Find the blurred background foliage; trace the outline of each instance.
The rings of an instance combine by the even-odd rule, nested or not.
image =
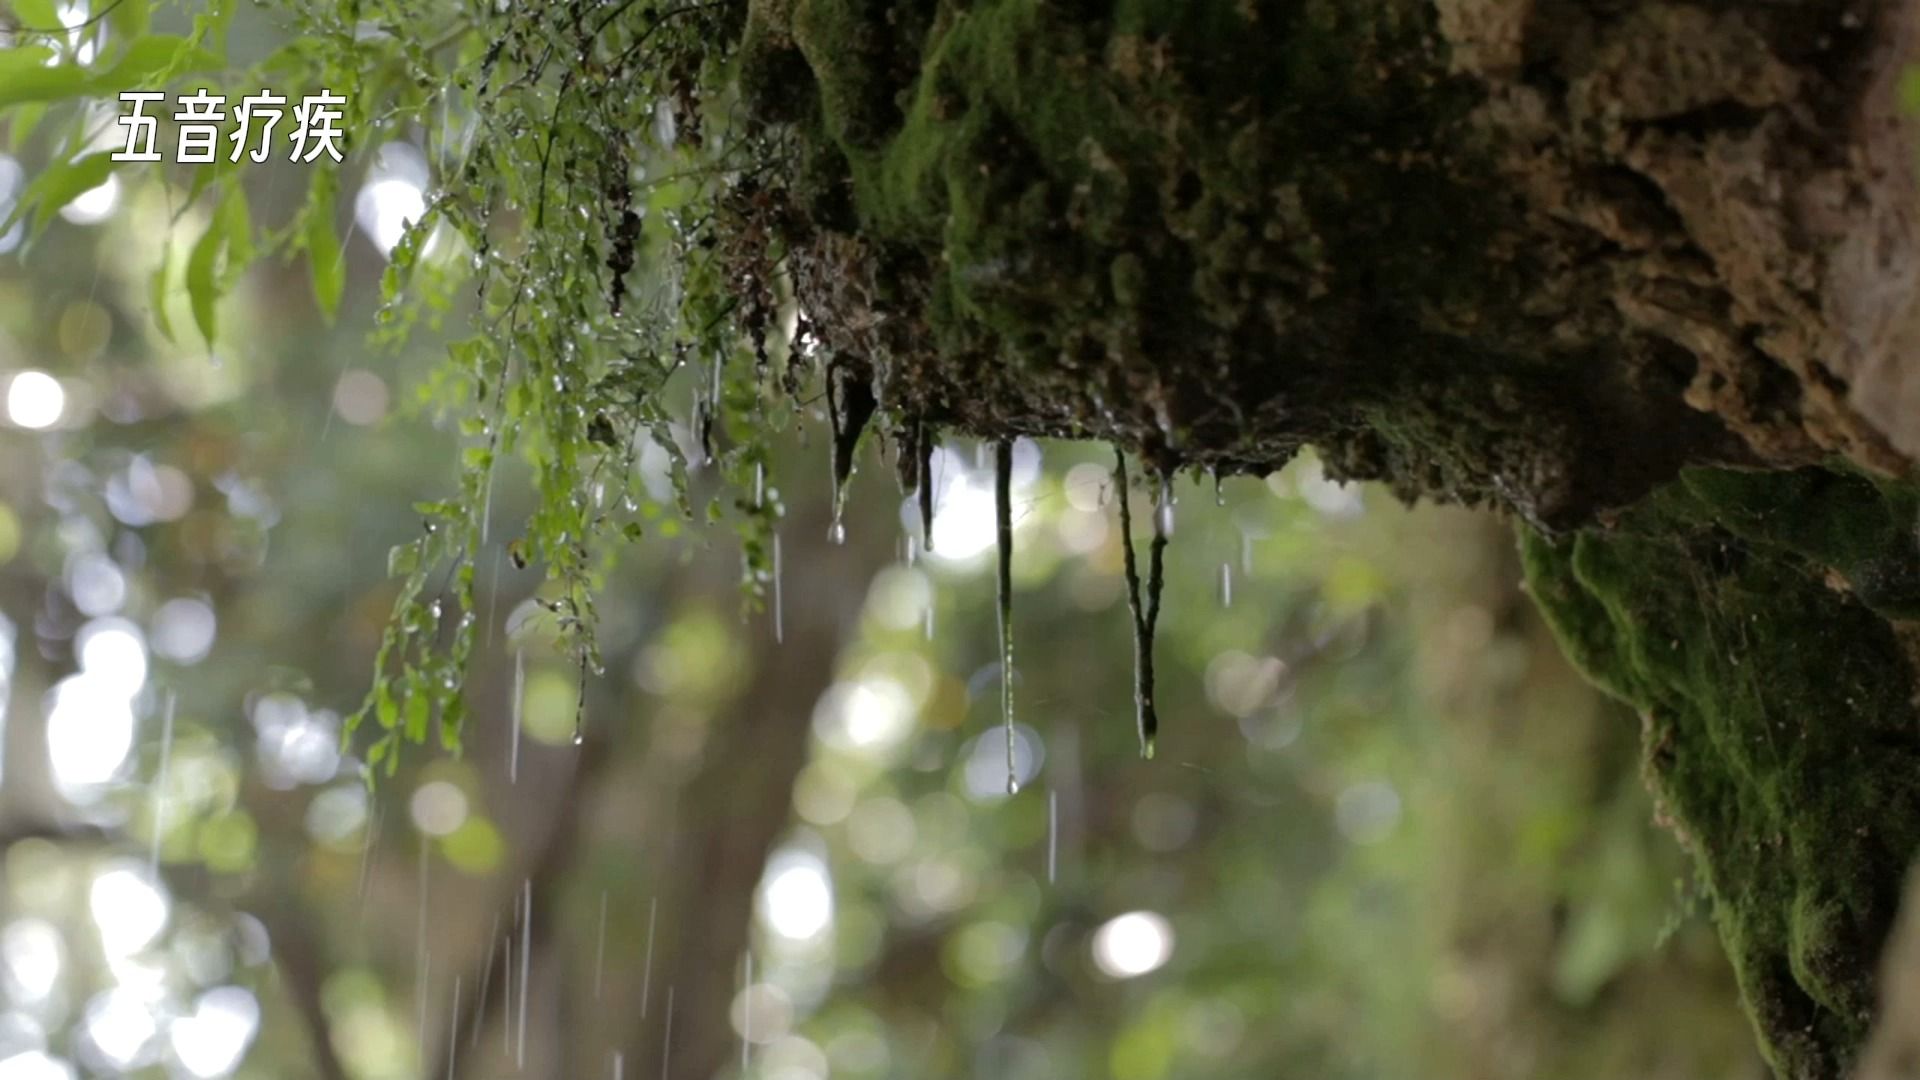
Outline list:
[[[541,610],[542,574],[511,556],[531,499],[527,475],[502,465],[478,577],[483,616],[462,751],[418,751],[371,785],[340,720],[360,702],[395,595],[387,553],[423,527],[413,504],[458,490],[459,437],[418,404],[447,340],[428,328],[394,349],[368,345],[380,270],[429,184],[424,156],[402,140],[342,183],[348,295],[335,323],[320,319],[304,270],[257,265],[222,303],[220,348],[155,332],[155,304],[187,326],[186,296],[148,287],[160,253],[207,227],[206,215],[156,177],[121,177],[72,201],[26,251],[18,228],[0,243],[0,1080],[76,1077],[886,1077],[1743,1078],[1764,1076],[1711,928],[1638,780],[1636,719],[1588,689],[1560,659],[1523,595],[1509,533],[1493,519],[1329,484],[1309,459],[1268,478],[1181,479],[1159,642],[1161,754],[1137,758],[1119,528],[1105,447],[1021,443],[1015,450],[1017,796],[1006,796],[992,584],[993,505],[989,455],[960,438],[939,447],[934,552],[873,445],[863,449],[842,544],[829,543],[828,430],[822,402],[803,401],[778,433],[765,483],[780,514],[776,580],[763,607],[743,601],[737,537],[701,523],[704,502],[739,498],[693,472],[694,521],[681,516],[663,446],[639,454],[644,530],[600,591],[602,675],[585,681],[583,742],[573,740],[580,678]],[[271,163],[250,180],[257,219],[284,220],[302,197]],[[0,158],[0,205],[18,197],[38,163],[20,145]],[[681,374],[668,388],[684,449],[696,389]]]

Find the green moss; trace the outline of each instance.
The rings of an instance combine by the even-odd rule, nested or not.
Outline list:
[[[1490,155],[1466,122],[1480,91],[1448,75],[1426,0],[1267,2],[1263,0],[755,0],[742,41],[742,85],[761,118],[790,125],[805,174],[792,187],[814,224],[858,234],[879,265],[872,299],[890,328],[890,354],[873,357],[889,408],[985,433],[1097,431],[1185,465],[1273,467],[1309,440],[1354,475],[1385,475],[1402,464],[1355,410],[1391,415],[1421,401],[1457,402],[1544,456],[1575,460],[1565,439],[1532,436],[1596,368],[1553,344],[1553,326],[1515,302],[1535,276],[1526,252],[1495,240],[1521,213],[1490,181]],[[1443,470],[1464,502],[1502,495],[1488,477],[1572,471],[1530,460],[1513,468]],[[1420,437],[1442,457],[1471,458],[1473,425],[1438,423]],[[1509,386],[1552,387],[1531,401],[1491,402],[1494,375],[1516,372]],[[1258,421],[1240,412],[1242,402],[1287,402]],[[840,323],[875,323],[852,312]],[[842,169],[837,185],[820,163]]]
[[[1647,776],[1663,809],[1699,861],[1715,904],[1715,916],[1771,1063],[1784,1077],[1839,1077],[1868,1029],[1878,951],[1898,903],[1900,882],[1920,842],[1920,740],[1912,656],[1892,615],[1910,614],[1916,492],[1911,485],[1879,483],[1845,472],[1812,469],[1771,474],[1692,469],[1612,527],[1555,541],[1530,533],[1523,542],[1529,585],[1573,659],[1602,685],[1642,711]]]

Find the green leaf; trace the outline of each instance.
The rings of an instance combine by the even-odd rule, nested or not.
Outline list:
[[[215,344],[216,304],[219,292],[215,273],[219,255],[226,241],[224,205],[191,249],[186,266],[185,283],[195,324],[210,349]]]
[[[252,237],[252,227],[248,204],[243,188],[237,183],[231,186],[221,209],[221,222],[225,239],[225,265],[220,277],[220,287],[223,293],[232,288],[253,260],[255,253]]]
[[[28,45],[0,53],[0,107],[30,102],[46,102],[79,97],[88,85],[87,69],[71,64],[48,66],[47,61],[56,54],[46,46]]]
[[[424,743],[427,736],[431,705],[423,680],[413,679],[407,689],[404,710],[405,714],[404,733],[409,742]]]
[[[36,129],[47,112],[48,104],[43,102],[35,102],[21,105],[10,110],[8,128],[8,148],[17,153]]]
[[[93,77],[87,88],[105,96],[117,96],[121,91],[157,83],[194,71],[219,71],[223,65],[221,59],[179,35],[149,35],[131,40],[119,60]]]
[[[135,40],[146,34],[149,23],[150,5],[147,0],[108,0],[116,5],[108,19],[109,26],[115,35],[126,40]]]
[[[465,706],[464,699],[456,695],[447,700],[442,707],[440,727],[440,744],[449,751],[458,754],[461,749],[461,735],[465,718]]]
[[[375,692],[375,711],[376,717],[382,728],[390,730],[394,728],[398,720],[398,704],[393,698],[390,687],[382,680]]]
[[[159,262],[149,279],[149,304],[155,325],[164,339],[170,342],[174,340],[167,306],[170,298],[172,245],[169,241],[163,243]]]
[[[388,576],[395,578],[411,575],[419,568],[421,556],[420,548],[418,542],[406,542],[395,546],[390,550],[388,562]]]
[[[28,186],[6,222],[0,224],[1,230],[25,216],[28,207],[34,207],[33,231],[37,233],[59,210],[81,194],[103,184],[117,167],[108,150],[74,159],[56,162],[50,165]]]
[[[331,170],[322,170],[313,177],[306,213],[304,244],[307,254],[315,298],[322,312],[330,319],[337,314],[344,289],[344,261],[342,249],[334,224],[337,174]]]
[[[11,7],[19,25],[24,27],[48,29],[64,25],[58,16],[54,0],[11,0]]]
[[[121,92],[148,84],[149,80],[162,81],[183,74],[218,70],[224,66],[222,60],[212,53],[196,47],[197,42],[175,35],[149,35],[132,40],[126,50],[114,64],[94,75],[87,83],[87,89],[114,98]]]

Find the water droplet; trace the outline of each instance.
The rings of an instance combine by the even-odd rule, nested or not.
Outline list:
[[[1220,603],[1222,607],[1230,607],[1232,603],[1232,593],[1233,587],[1232,568],[1230,563],[1224,561],[1220,564],[1219,573],[1219,589]]]
[[[783,623],[782,548],[780,535],[776,531],[772,538],[772,608],[773,626],[776,643],[783,643]]]
[[[511,703],[512,733],[509,758],[509,783],[517,783],[517,767],[522,736],[522,727],[525,692],[525,660],[524,649],[516,649],[515,654],[514,679]]]
[[[997,581],[997,608],[1001,661],[1001,701],[1006,740],[1007,787],[1009,796],[1018,792],[1015,760],[1016,740],[1013,705],[1013,684],[1014,676],[1011,607],[1012,598],[1011,563],[1013,548],[1011,508],[1012,441],[1000,440],[995,447],[995,505],[998,554]]]
[[[1154,520],[1154,532],[1149,551],[1149,577],[1144,600],[1132,540],[1129,489],[1124,452],[1116,448],[1115,486],[1118,498],[1129,609],[1133,624],[1136,722],[1143,757],[1151,759],[1155,751],[1158,722],[1154,699],[1153,646],[1164,581],[1164,552],[1171,529],[1171,487],[1165,475],[1161,478]]]
[[[845,524],[839,517],[841,510],[840,504],[835,504],[835,519],[831,522],[828,532],[828,540],[835,545],[841,545],[845,543],[847,534]]]

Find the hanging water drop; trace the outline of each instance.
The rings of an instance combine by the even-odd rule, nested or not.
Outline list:
[[[1217,466],[1210,470],[1214,484],[1215,503],[1217,507],[1224,507],[1226,503],[1223,490],[1222,477]]]
[[[577,691],[575,699],[575,711],[572,744],[577,747],[584,745],[584,724],[589,656],[582,650],[579,661],[579,673]]]
[[[832,523],[827,536],[831,543],[839,544],[845,541],[844,509],[846,489],[853,467],[854,454],[861,436],[877,405],[870,382],[848,365],[835,363],[829,367],[827,378],[827,400],[832,431],[831,460],[832,486]]]
[[[1018,792],[1015,756],[1016,742],[1013,706],[1013,651],[1011,617],[1012,582],[1011,569],[1013,546],[1011,504],[1012,442],[1003,438],[995,445],[995,505],[998,554],[997,581],[997,613],[999,630],[1001,703],[1006,742],[1007,790],[1009,796]]]
[[[1150,548],[1147,596],[1143,602],[1131,533],[1131,519],[1128,481],[1124,451],[1116,449],[1115,485],[1119,503],[1125,574],[1133,626],[1136,721],[1142,756],[1150,760],[1156,753],[1158,719],[1154,701],[1153,642],[1156,629],[1163,583],[1163,556],[1171,526],[1171,485],[1162,476],[1154,519],[1154,533]]]

